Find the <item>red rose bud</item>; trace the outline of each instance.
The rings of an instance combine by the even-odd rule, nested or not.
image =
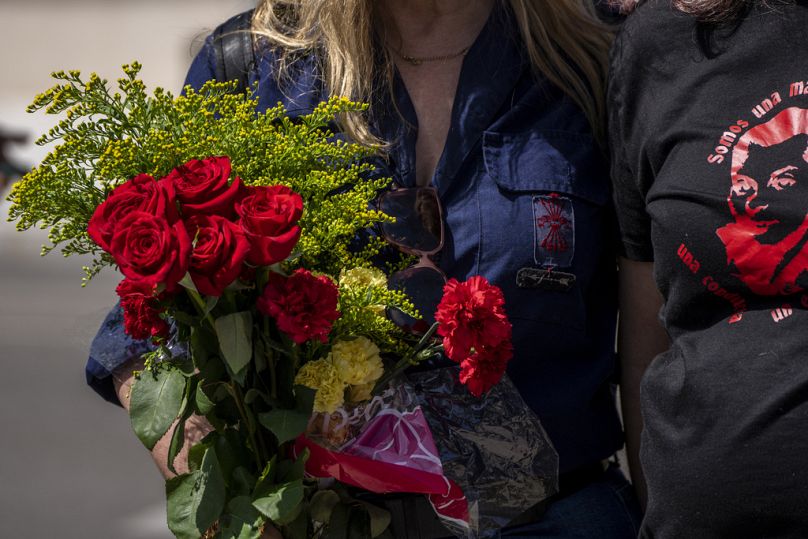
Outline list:
[[[260,266],[268,266],[286,259],[292,251],[299,239],[301,230],[297,224],[303,212],[303,201],[301,196],[287,187],[281,185],[268,187],[247,187],[247,194],[236,206],[236,211],[241,218],[240,223],[251,245],[247,260],[252,264]]]
[[[241,180],[237,177],[230,183],[231,167],[230,158],[226,157],[212,157],[202,160],[192,160],[176,168],[161,181],[172,186],[176,193],[176,198],[181,204],[181,208],[184,216],[200,214],[219,215],[229,218],[234,217],[234,204],[241,195],[243,187]]]
[[[437,332],[443,339],[444,348],[447,356],[454,361],[459,363],[469,357],[473,350],[493,349],[505,341],[510,341],[512,329],[504,310],[504,298],[500,289],[490,284],[484,277],[475,276],[463,283],[451,278],[444,287],[444,295],[439,304],[435,317],[439,325]]]
[[[338,299],[338,290],[336,284],[326,276],[315,276],[306,269],[298,269],[288,278],[273,272],[269,276],[268,282],[256,305],[260,312],[275,319],[278,328],[289,336],[295,343],[300,344],[312,339],[317,339],[325,343],[334,321],[341,315],[337,309]]]
[[[110,252],[110,244],[118,223],[121,218],[134,211],[142,211],[157,216],[164,216],[171,224],[178,219],[174,192],[171,186],[157,181],[151,176],[142,174],[116,187],[105,201],[96,208],[88,224],[88,236],[105,251]]]
[[[123,275],[132,280],[153,288],[161,284],[171,291],[187,272],[191,248],[191,243],[182,221],[171,224],[163,217],[140,211],[135,211],[120,219],[111,243],[110,252]]]
[[[199,214],[191,217],[186,221],[185,226],[189,238],[194,238],[190,262],[189,273],[195,285],[200,293],[211,296],[220,296],[226,287],[240,275],[249,247],[249,243],[238,225],[220,216]]]
[[[153,287],[126,279],[117,286],[116,291],[121,299],[121,305],[124,316],[124,331],[133,338],[139,340],[163,338],[167,338],[169,334],[169,327],[166,321],[159,316],[165,309],[160,306],[158,298],[153,296]]]

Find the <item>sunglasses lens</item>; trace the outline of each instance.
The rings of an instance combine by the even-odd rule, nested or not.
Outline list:
[[[390,276],[388,283],[389,288],[402,291],[407,294],[409,298],[422,316],[422,320],[415,319],[395,308],[388,309],[388,317],[397,325],[403,328],[417,331],[423,327],[422,333],[435,322],[434,316],[438,305],[443,295],[443,288],[446,281],[444,275],[434,267],[416,267],[397,272]]]
[[[400,189],[387,192],[382,195],[379,202],[379,209],[384,213],[396,218],[396,223],[385,223],[381,225],[383,235],[388,241],[406,250],[416,251],[422,253],[433,253],[440,249],[442,242],[442,223],[439,199],[435,190],[428,188],[414,188],[412,189]]]

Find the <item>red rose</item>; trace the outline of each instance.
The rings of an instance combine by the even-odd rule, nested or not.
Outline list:
[[[272,272],[261,296],[257,302],[257,307],[260,312],[275,319],[279,329],[288,335],[296,344],[301,344],[311,339],[318,339],[325,343],[334,321],[341,315],[337,310],[338,298],[338,290],[336,284],[326,276],[315,276],[305,269],[298,269],[288,278]]]
[[[493,349],[505,341],[510,341],[512,329],[504,310],[504,298],[500,289],[490,284],[484,277],[475,276],[463,283],[451,278],[444,287],[444,295],[437,309],[435,317],[439,325],[437,332],[443,339],[443,343],[446,354],[449,358],[459,363],[466,359],[476,350]]]
[[[241,218],[240,223],[251,244],[251,248],[247,259],[252,265],[267,266],[281,261],[288,257],[299,239],[301,230],[297,223],[302,215],[303,203],[301,196],[287,187],[278,185],[269,187],[247,187],[247,194],[236,206],[236,211]]]
[[[156,216],[140,211],[135,211],[120,219],[112,238],[110,252],[123,275],[146,286],[156,287],[162,283],[169,291],[181,280],[187,271],[191,248],[191,244],[182,221],[171,224],[162,216]]]
[[[198,214],[215,214],[230,218],[234,216],[234,204],[241,194],[243,187],[241,181],[237,176],[230,184],[231,167],[230,158],[226,157],[213,157],[202,160],[192,160],[176,168],[163,180],[174,188],[177,200],[181,203],[182,212],[186,216]]]
[[[153,287],[126,279],[120,282],[116,290],[121,299],[121,305],[124,316],[124,331],[133,338],[139,340],[163,338],[167,338],[169,334],[169,327],[166,321],[159,315],[166,310],[161,307],[158,298],[153,296]]]
[[[499,382],[506,369],[508,362],[511,358],[513,352],[511,340],[505,340],[493,349],[485,349],[479,350],[471,356],[460,363],[461,367],[459,378],[461,383],[465,384],[474,396],[479,397]]]
[[[194,215],[186,221],[185,226],[189,238],[195,238],[190,260],[189,274],[200,293],[212,296],[220,296],[225,288],[239,276],[242,270],[243,262],[249,249],[249,243],[238,225],[220,216]]]
[[[133,211],[141,211],[159,216],[163,216],[170,222],[175,222],[178,218],[173,187],[157,181],[149,175],[141,174],[115,188],[106,200],[96,208],[88,224],[88,236],[105,251],[110,252],[110,244],[118,222],[121,218]]]

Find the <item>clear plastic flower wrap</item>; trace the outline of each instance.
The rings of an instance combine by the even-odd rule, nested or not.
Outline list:
[[[426,495],[447,532],[461,538],[491,537],[515,519],[558,490],[558,457],[538,419],[506,376],[481,398],[473,397],[458,380],[457,368],[449,367],[408,374],[406,381],[399,381],[368,403],[340,410],[330,415],[319,414],[312,419],[307,435],[298,440],[298,449],[309,448],[308,473],[318,477],[333,477],[345,483],[377,493],[407,492]]]

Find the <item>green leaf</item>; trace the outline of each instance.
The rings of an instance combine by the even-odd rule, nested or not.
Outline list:
[[[133,429],[140,440],[150,451],[158,440],[163,437],[174,421],[181,414],[181,407],[186,387],[187,380],[179,370],[171,368],[161,368],[158,372],[144,371],[133,385],[130,406],[130,416]]]
[[[214,448],[209,448],[206,452],[199,470],[169,479],[166,483],[168,526],[178,539],[198,539],[220,516],[224,507],[226,489]]]
[[[211,355],[218,356],[218,342],[214,333],[199,326],[194,326],[191,331],[190,346],[191,355],[197,368],[202,372]],[[204,378],[214,380],[218,378],[205,375]]]
[[[296,518],[291,522],[282,528],[283,537],[290,539],[309,539],[312,535],[309,531],[309,526],[310,520],[308,512],[301,510]]]
[[[187,313],[178,310],[173,312],[172,313],[172,317],[176,320],[186,325],[191,326],[197,325],[199,323],[199,319]]]
[[[379,537],[383,532],[387,530],[391,522],[391,516],[390,512],[382,508],[372,504],[360,501],[359,504],[368,512],[371,535],[374,538]]]
[[[306,430],[311,414],[302,412],[295,410],[275,409],[265,413],[259,414],[259,421],[262,425],[273,433],[277,439],[279,444],[295,439]]]
[[[364,506],[355,506],[351,508],[350,515],[350,519],[348,531],[348,537],[351,539],[365,539],[373,537],[371,529],[371,517],[370,515]]]
[[[233,471],[230,483],[230,489],[233,494],[248,496],[254,490],[256,483],[256,479],[244,466],[239,466]]]
[[[266,346],[265,339],[262,334],[255,342],[255,350],[254,359],[255,371],[259,373],[265,370],[268,366],[268,362],[273,359],[274,352]]]
[[[218,432],[214,431],[208,434],[189,449],[188,462],[189,470],[194,471],[200,469],[202,464],[203,459],[208,449],[213,446],[214,442],[219,436]]]
[[[167,460],[167,468],[176,475],[177,472],[174,466],[174,461],[184,445],[185,431],[185,423],[184,419],[178,422],[175,428],[171,438]]]
[[[195,392],[195,403],[196,409],[200,415],[208,415],[213,409],[215,407],[215,403],[210,399],[204,391],[203,386],[204,381],[200,381]]]
[[[190,396],[197,386],[195,379],[189,379],[186,385],[180,412],[181,417],[177,423],[171,438],[169,448],[167,459],[167,466],[170,471],[176,474],[176,470],[174,467],[174,461],[181,450],[185,442],[185,424],[192,414],[194,410],[191,405]],[[188,376],[183,372],[184,375]]]
[[[220,467],[227,483],[229,483],[228,479],[232,476],[233,471],[241,464],[241,455],[237,447],[232,446],[232,441],[225,436],[218,436],[214,442],[214,446]],[[249,454],[245,457],[249,458]]]
[[[334,507],[328,527],[325,536],[326,539],[367,539],[371,537],[371,521],[370,516],[364,506],[341,503]]]
[[[253,506],[249,496],[239,496],[232,499],[228,504],[223,520],[223,525],[219,537],[222,539],[259,539],[261,535],[264,518]]]
[[[339,503],[333,507],[328,526],[325,535],[325,539],[347,539],[350,519],[350,506],[344,503]]]
[[[208,296],[205,301],[205,305],[204,314],[206,315],[210,313],[214,309],[218,303],[220,297],[214,296]]]
[[[194,283],[190,273],[186,273],[184,277],[178,283],[183,287],[194,292],[198,292],[196,285]]]
[[[277,481],[281,483],[292,481],[298,479],[303,479],[305,476],[305,465],[310,455],[308,448],[304,448],[303,452],[294,460],[281,460],[278,464]]]
[[[289,523],[296,518],[301,503],[304,497],[304,489],[302,480],[296,480],[291,482],[282,484],[272,485],[265,489],[262,493],[261,497],[253,500],[253,506],[265,516],[275,523],[282,525]]]
[[[320,490],[314,493],[310,501],[310,515],[313,520],[322,523],[328,523],[331,517],[332,512],[335,506],[340,502],[340,498],[338,494],[332,490]]]
[[[250,362],[252,355],[252,316],[250,312],[244,311],[223,316],[215,320],[215,327],[223,357],[232,375],[238,374]]]
[[[272,399],[266,393],[259,390],[255,388],[251,388],[245,393],[244,400],[245,404],[251,404],[259,398],[261,398],[265,404],[273,404]]]

